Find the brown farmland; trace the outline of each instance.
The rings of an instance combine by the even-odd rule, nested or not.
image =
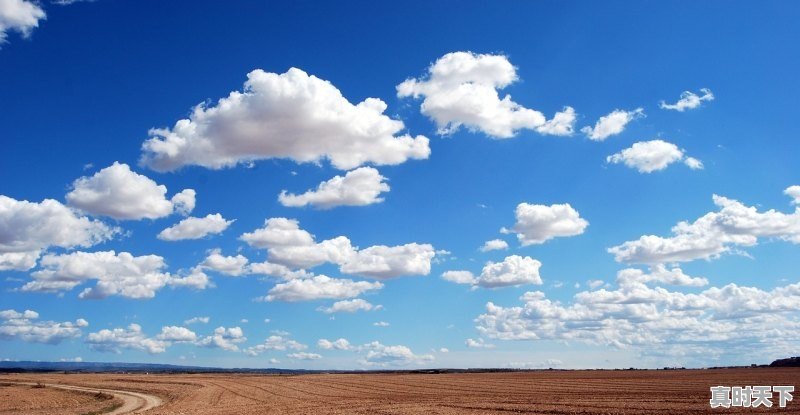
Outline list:
[[[304,375],[192,374],[135,375],[121,374],[26,374],[0,375],[0,414],[78,414],[95,413],[110,405],[105,401],[97,401],[88,392],[73,392],[55,389],[56,384],[70,385],[147,394],[159,399],[162,404],[145,412],[149,414],[243,415],[260,414],[471,414],[498,413],[561,414],[651,414],[800,413],[800,395],[784,409],[779,409],[776,397],[773,408],[709,409],[710,386],[785,385],[800,386],[800,368],[753,368],[744,369],[642,371],[553,371],[441,374],[312,374]],[[42,382],[47,387],[13,386],[13,382]]]

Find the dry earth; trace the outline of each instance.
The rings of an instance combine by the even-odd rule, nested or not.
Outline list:
[[[147,411],[146,414],[246,415],[255,414],[444,414],[524,413],[533,414],[647,414],[800,413],[800,395],[784,409],[774,408],[709,409],[710,386],[793,385],[800,391],[800,368],[741,369],[652,371],[547,371],[504,373],[440,374],[329,374],[288,376],[232,374],[206,375],[131,375],[114,374],[94,375],[0,375],[0,382],[38,382],[137,392],[155,396],[163,400],[163,404]],[[85,396],[59,390],[10,387],[2,387],[2,391],[14,394],[15,398],[0,400],[0,413],[60,414],[65,413],[91,413],[97,405]],[[30,412],[13,411],[12,406],[20,407],[17,401],[29,403]],[[85,412],[72,410],[85,403]]]

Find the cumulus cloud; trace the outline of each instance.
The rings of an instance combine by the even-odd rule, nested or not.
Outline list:
[[[612,135],[616,135],[622,133],[627,125],[627,124],[637,118],[645,117],[642,107],[631,111],[621,110],[617,109],[606,115],[599,118],[594,127],[586,126],[580,130],[590,139],[596,141],[603,141]]]
[[[96,299],[116,295],[131,298],[141,299],[154,297],[157,291],[167,285],[186,286],[202,289],[208,284],[207,279],[203,280],[204,275],[192,275],[182,278],[163,271],[166,266],[163,257],[155,255],[134,256],[127,252],[104,251],[91,253],[80,252],[58,255],[48,254],[40,260],[41,269],[31,274],[33,280],[21,287],[22,291],[48,292],[67,291],[88,281],[95,280],[96,284],[92,287],[84,289],[78,297],[86,299]]]
[[[206,316],[204,317],[195,317],[185,320],[184,323],[188,325],[193,324],[200,323],[205,324],[209,323],[210,319],[210,318]]]
[[[11,270],[27,270],[33,268],[42,251],[52,247],[70,249],[78,247],[89,247],[112,238],[120,230],[80,215],[73,210],[52,199],[46,199],[39,203],[17,200],[0,194],[0,271]]]
[[[784,192],[786,195],[794,199],[793,203],[797,205],[800,205],[800,186],[796,185],[787,188]]]
[[[668,104],[662,100],[659,105],[661,109],[674,110],[681,112],[699,107],[703,101],[711,101],[715,99],[713,94],[709,88],[703,88],[699,91],[704,95],[699,95],[690,91],[685,91],[680,95],[680,99],[674,104]]]
[[[262,343],[248,348],[244,350],[244,353],[250,356],[257,356],[265,352],[270,351],[302,350],[307,349],[307,345],[298,342],[289,338],[279,335],[271,335]]]
[[[434,356],[429,354],[421,355],[414,354],[409,347],[402,345],[396,345],[392,346],[384,345],[376,341],[358,347],[358,351],[365,354],[359,361],[363,366],[378,366],[382,367],[389,366],[404,366],[425,364],[434,360]]]
[[[187,328],[178,326],[166,326],[161,328],[162,329],[160,334],[156,336],[156,339],[171,342],[185,343],[187,342],[191,343],[197,341],[197,334],[191,330]]]
[[[632,146],[619,152],[607,157],[607,162],[617,164],[622,163],[629,167],[637,170],[642,173],[649,173],[666,169],[671,164],[682,160],[687,166],[694,170],[703,168],[702,162],[694,158],[686,156],[683,150],[679,148],[674,144],[659,139],[655,140],[634,143]]]
[[[484,266],[480,275],[476,278],[470,271],[448,271],[443,274],[441,278],[455,283],[472,285],[476,287],[495,288],[533,284],[542,285],[542,280],[539,273],[541,262],[529,257],[523,257],[516,255],[506,257],[502,262],[489,262]]]
[[[319,339],[317,343],[317,347],[321,349],[328,350],[350,350],[351,346],[350,342],[346,339],[340,337],[338,340],[332,341],[325,339]]]
[[[355,281],[348,279],[337,279],[322,275],[318,275],[313,277],[302,279],[295,279],[283,283],[277,284],[268,292],[267,296],[260,298],[261,300],[272,301],[284,301],[289,302],[308,301],[324,299],[343,299],[356,297],[366,292],[381,289],[384,285],[379,282]]]
[[[354,313],[360,311],[374,311],[380,310],[384,307],[380,305],[375,305],[363,299],[354,299],[350,300],[344,300],[335,302],[331,307],[319,307],[317,310],[327,314],[342,313]]]
[[[85,341],[92,350],[102,352],[112,352],[118,354],[122,353],[122,349],[129,349],[145,351],[150,354],[157,354],[165,352],[169,345],[168,341],[148,337],[144,334],[140,325],[133,323],[126,328],[104,329],[90,334],[86,337]]]
[[[481,252],[487,252],[497,250],[505,250],[509,248],[509,246],[507,242],[503,240],[499,239],[495,239],[484,242],[484,244],[480,249]]]
[[[491,349],[495,347],[495,345],[493,344],[485,343],[484,339],[480,338],[476,340],[471,338],[470,338],[465,341],[465,345],[470,348]]]
[[[799,340],[800,283],[779,287],[769,291],[730,284],[720,287],[712,287],[697,293],[688,293],[667,289],[653,284],[668,285],[674,283],[690,287],[705,285],[705,280],[684,276],[680,270],[667,271],[673,275],[664,275],[666,269],[662,268],[647,274],[639,270],[622,270],[617,277],[618,288],[613,290],[603,289],[579,292],[571,304],[564,305],[549,299],[541,292],[527,292],[520,298],[522,306],[502,307],[491,302],[486,304],[486,312],[476,319],[477,328],[482,334],[491,338],[505,340],[552,340],[573,341],[624,348],[638,347],[643,354],[658,347],[697,353],[705,358],[711,351],[735,354],[741,351],[756,352],[760,354],[774,352]]]
[[[242,235],[240,239],[254,247],[267,249],[270,262],[292,268],[309,269],[328,262],[338,265],[343,273],[381,279],[385,279],[408,275],[426,275],[430,273],[431,261],[436,253],[433,247],[429,244],[412,243],[399,246],[388,246],[378,245],[359,250],[355,248],[347,237],[341,236],[317,243],[313,235],[300,228],[298,221],[285,218],[271,218],[266,220],[264,227]]]
[[[226,328],[221,326],[216,328],[213,334],[201,339],[196,342],[198,346],[210,348],[219,348],[228,351],[239,351],[238,344],[247,341],[247,339],[244,335],[243,330],[239,327]]]
[[[494,138],[511,138],[521,129],[532,129],[542,134],[561,135],[572,135],[575,119],[575,111],[570,107],[566,107],[548,121],[542,113],[536,110],[526,108],[512,100],[510,94],[500,98],[498,90],[506,87],[518,80],[516,69],[504,55],[478,54],[470,52],[454,52],[444,55],[429,67],[426,75],[419,79],[409,79],[396,86],[398,97],[423,97],[421,112],[433,120],[437,124],[439,134],[451,134],[463,126],[472,131],[480,131]]]
[[[176,211],[186,214],[193,210],[195,203],[195,191],[187,188],[170,199],[166,198],[167,189],[165,185],[160,185],[146,176],[133,172],[128,165],[117,162],[101,170],[91,177],[82,177],[74,181],[72,189],[66,196],[68,204],[91,214],[106,216],[122,220],[155,219],[167,216]]]
[[[46,14],[42,8],[36,3],[28,0],[0,0],[0,46],[5,43],[9,32],[14,31],[19,33],[24,37],[28,37],[34,29],[38,27],[39,21],[46,19]]]
[[[579,235],[583,233],[589,224],[585,219],[581,218],[578,212],[569,204],[538,205],[525,203],[520,203],[515,209],[516,223],[511,229],[502,228],[501,232],[506,234],[511,233],[516,233],[518,239],[523,246],[535,244],[541,244],[556,237],[565,237]]]
[[[5,340],[19,340],[27,342],[50,344],[54,345],[58,344],[64,340],[78,337],[82,334],[81,328],[88,326],[88,322],[83,319],[79,319],[74,322],[39,321],[39,313],[31,310],[26,310],[23,312],[18,312],[10,309],[8,310],[0,311],[0,339]]]
[[[370,167],[362,167],[346,173],[344,177],[338,175],[327,181],[320,183],[316,190],[311,190],[299,195],[291,194],[284,190],[280,194],[278,199],[281,204],[288,207],[301,207],[309,205],[323,209],[328,209],[340,206],[364,206],[385,201],[381,194],[390,190],[385,177],[380,174],[377,169]]]
[[[784,213],[773,210],[759,212],[756,207],[749,207],[738,201],[715,195],[712,200],[720,210],[708,213],[691,223],[685,221],[679,223],[672,228],[673,235],[669,237],[650,235],[641,236],[638,240],[630,241],[608,249],[618,262],[652,264],[692,261],[698,259],[712,259],[739,247],[749,247],[757,244],[760,238],[774,238],[791,242],[796,244],[800,243],[800,207],[793,213]]]
[[[242,92],[234,91],[227,97],[219,100],[216,106],[197,105],[188,119],[179,120],[172,128],[150,130],[150,138],[144,142],[141,163],[157,171],[171,171],[187,165],[197,165],[214,169],[233,166],[239,163],[272,158],[287,158],[299,162],[318,162],[326,158],[338,169],[349,170],[367,163],[379,165],[396,165],[411,159],[425,159],[430,155],[429,141],[425,136],[400,135],[405,127],[402,121],[392,119],[382,113],[388,108],[381,99],[369,98],[355,105],[351,104],[333,84],[293,67],[283,74],[269,73],[259,69],[250,72]]]
[[[203,218],[191,217],[185,218],[178,223],[161,231],[158,235],[158,239],[169,241],[174,241],[192,239],[200,239],[212,234],[218,234],[227,229],[234,220],[227,220],[222,217],[220,213],[207,215]]]
[[[221,254],[221,250],[217,248],[211,250],[206,258],[198,267],[202,269],[209,269],[230,276],[240,276],[248,272],[247,266],[248,262],[247,258],[240,254],[233,256],[225,256]]]

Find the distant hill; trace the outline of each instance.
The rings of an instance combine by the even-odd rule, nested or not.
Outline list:
[[[800,356],[796,357],[792,357],[783,359],[779,359],[772,362],[769,366],[772,367],[800,367]]]

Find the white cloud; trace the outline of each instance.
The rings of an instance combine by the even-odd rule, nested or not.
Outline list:
[[[521,129],[532,129],[542,134],[563,135],[571,135],[576,115],[571,107],[566,107],[549,122],[541,112],[526,108],[511,100],[510,94],[500,98],[498,90],[506,87],[518,80],[516,69],[504,55],[478,54],[470,52],[453,52],[443,56],[430,66],[425,77],[418,79],[408,79],[397,86],[398,97],[424,97],[420,111],[437,123],[438,134],[451,134],[463,126],[473,131],[480,131],[494,138],[511,138]]]
[[[9,310],[0,311],[0,340],[19,340],[27,342],[50,344],[55,345],[66,339],[76,338],[81,335],[81,328],[88,326],[88,322],[83,319],[79,319],[74,322],[39,321],[39,314],[31,310],[27,310],[20,312]]]
[[[703,95],[701,96],[690,91],[684,91],[681,95],[679,101],[674,104],[668,104],[662,100],[659,105],[661,109],[674,110],[682,112],[688,109],[693,109],[699,107],[703,101],[712,101],[715,97],[709,88],[703,88],[700,90]]]
[[[45,12],[37,3],[25,0],[0,0],[0,44],[5,43],[9,31],[15,31],[19,33],[24,37],[28,37],[33,29],[37,28],[40,20],[44,20],[46,16]]]
[[[250,356],[257,356],[265,352],[270,351],[303,350],[307,349],[307,345],[302,344],[296,341],[280,335],[271,335],[262,343],[244,350],[244,353]]]
[[[189,217],[182,220],[178,223],[161,231],[158,235],[158,239],[169,241],[174,241],[192,239],[200,239],[212,234],[218,234],[227,229],[230,224],[235,220],[226,220],[218,213],[216,214],[210,214],[203,218]]]
[[[635,169],[642,173],[650,173],[665,169],[671,164],[682,160],[686,165],[692,169],[702,169],[702,162],[694,158],[685,156],[684,151],[674,144],[657,139],[655,140],[634,143],[632,146],[619,152],[607,157],[607,162],[616,164],[623,163],[627,166]]]
[[[796,185],[787,188],[784,192],[786,195],[794,199],[793,203],[797,205],[800,205],[800,186]]]
[[[373,323],[373,326],[380,327],[387,327],[391,325],[387,322],[383,321],[381,321]]]
[[[141,299],[154,297],[157,291],[167,285],[186,286],[202,289],[206,287],[208,280],[203,281],[203,275],[192,275],[184,278],[180,278],[163,271],[166,265],[162,257],[155,255],[134,256],[127,252],[104,251],[91,253],[80,252],[58,255],[48,254],[40,260],[41,269],[30,274],[34,280],[25,284],[21,289],[25,291],[52,292],[66,291],[91,280],[96,280],[95,286],[84,289],[78,297],[83,298],[103,298],[113,295]]]
[[[615,110],[608,114],[599,118],[594,127],[585,126],[580,130],[590,139],[596,141],[602,141],[606,139],[610,136],[619,134],[624,131],[626,125],[635,119],[645,116],[642,108],[638,108],[632,111]]]
[[[665,268],[651,270],[651,275],[631,269],[621,271],[617,277],[618,289],[579,292],[572,303],[566,305],[550,300],[541,292],[528,292],[521,297],[522,305],[515,307],[502,307],[490,302],[486,306],[486,312],[476,319],[478,331],[491,338],[505,340],[555,340],[613,346],[622,348],[637,347],[644,354],[663,349],[696,353],[706,360],[709,353],[722,351],[734,355],[742,351],[760,355],[768,355],[800,340],[800,313],[800,283],[776,288],[770,291],[730,284],[723,287],[712,287],[698,293],[686,293],[648,285],[677,283],[683,286],[699,286],[705,284],[705,280],[685,276],[678,268],[667,272]]]
[[[442,278],[446,280],[459,284],[465,284],[487,288],[495,288],[533,284],[541,285],[542,281],[539,270],[542,265],[540,261],[527,257],[514,255],[506,257],[502,262],[488,262],[483,268],[480,276],[476,277],[469,271],[448,271],[442,274]]]
[[[402,121],[392,119],[383,114],[387,107],[381,99],[369,98],[356,105],[351,104],[333,84],[292,67],[284,74],[268,73],[259,69],[249,73],[243,92],[235,91],[214,106],[197,105],[188,119],[179,120],[172,129],[154,129],[150,131],[151,138],[144,142],[141,163],[157,171],[171,171],[187,165],[198,165],[214,169],[233,166],[239,163],[272,158],[287,158],[299,162],[317,162],[326,158],[338,169],[349,170],[367,163],[379,165],[396,165],[411,159],[425,159],[430,155],[429,140],[423,136],[399,135],[405,127]]]
[[[244,335],[243,330],[239,327],[226,328],[221,326],[216,328],[213,334],[196,341],[198,346],[210,348],[219,348],[228,351],[239,351],[237,344],[245,342],[247,339]]]
[[[267,301],[284,301],[288,302],[307,301],[323,299],[343,299],[356,297],[368,291],[381,289],[384,285],[379,282],[355,281],[347,279],[336,279],[323,275],[318,275],[313,277],[305,279],[297,279],[278,284],[273,287],[263,299]]]
[[[362,299],[353,299],[351,300],[344,300],[335,302],[331,307],[321,307],[316,309],[327,314],[340,313],[340,312],[347,313],[354,313],[360,311],[365,311],[382,310],[382,305],[374,305],[367,301]]]
[[[596,289],[606,284],[605,283],[604,281],[599,279],[594,279],[596,280],[588,280],[587,282],[587,286],[592,289]]]
[[[193,209],[195,202],[195,190],[187,189],[173,196],[172,200],[166,199],[167,187],[159,184],[143,175],[133,172],[128,165],[115,162],[111,166],[104,168],[91,177],[82,177],[74,181],[72,189],[66,196],[68,204],[94,215],[100,215],[120,219],[136,220],[141,219],[156,219],[170,215],[176,210],[182,213],[188,213]]]
[[[509,248],[509,246],[507,242],[503,240],[499,239],[495,239],[484,242],[484,244],[480,249],[481,252],[487,252],[497,250],[505,250]]]
[[[150,354],[157,354],[165,352],[170,343],[167,341],[147,337],[142,331],[141,325],[136,324],[130,324],[127,329],[120,328],[110,329],[104,329],[97,332],[91,333],[86,337],[85,341],[92,350],[102,352],[111,352],[119,354],[125,349],[129,349],[145,351]]]
[[[189,275],[179,276],[172,276],[167,280],[167,284],[171,287],[178,287],[189,288],[197,290],[203,290],[210,287],[214,287],[214,285],[206,274],[199,268],[195,267],[189,271]]]
[[[756,245],[759,238],[775,238],[788,241],[796,244],[800,243],[800,207],[793,213],[788,214],[772,210],[760,212],[754,207],[748,207],[738,201],[715,195],[713,199],[720,211],[708,213],[691,223],[682,221],[672,228],[673,237],[662,237],[651,235],[645,235],[636,240],[627,242],[608,249],[618,262],[653,264],[691,261],[697,259],[711,259],[738,247],[746,247]]]
[[[581,218],[579,213],[569,204],[538,205],[525,203],[520,203],[515,209],[516,223],[510,230],[505,228],[501,229],[501,233],[516,233],[518,239],[523,246],[535,244],[541,244],[556,237],[565,237],[579,235],[583,233],[589,224],[585,219]]]
[[[477,280],[473,273],[469,271],[459,270],[453,271],[447,271],[442,274],[442,278],[447,281],[459,284],[466,284],[473,285],[477,283]]]
[[[287,354],[287,357],[291,359],[300,360],[317,360],[323,358],[320,354],[304,352],[296,352],[298,353],[293,353]]]
[[[330,341],[326,339],[319,339],[317,343],[317,347],[324,350],[350,350],[351,346],[350,342],[346,339],[340,338],[334,341]]]
[[[112,238],[120,230],[108,226],[101,222],[81,216],[71,209],[52,199],[46,199],[40,203],[16,200],[0,194],[0,271],[9,270],[26,270],[33,268],[42,251],[51,247],[58,247],[68,249],[79,247],[89,247]]]
[[[288,207],[300,207],[309,205],[324,209],[328,209],[340,206],[364,206],[385,201],[380,195],[384,192],[388,192],[390,188],[386,182],[386,178],[379,173],[377,169],[370,167],[362,167],[346,173],[344,177],[338,175],[327,181],[320,183],[316,190],[311,190],[299,195],[291,194],[284,190],[280,194],[278,199],[281,204]]]
[[[161,328],[162,329],[160,334],[156,336],[156,339],[171,342],[194,342],[198,339],[196,333],[187,328],[183,327],[175,326],[166,326]]]
[[[247,258],[240,254],[233,256],[225,256],[221,254],[221,250],[217,248],[211,250],[206,258],[199,266],[201,269],[210,269],[229,276],[240,276],[248,272],[247,266],[248,262]]]
[[[490,349],[495,348],[495,345],[486,343],[485,342],[483,338],[480,338],[476,340],[470,338],[465,341],[465,345],[470,348],[475,348]]]
[[[441,353],[449,353],[449,349],[445,348],[440,348],[438,351]]]
[[[358,352],[365,352],[364,357],[358,361],[363,365],[368,366],[397,366],[420,365],[434,360],[434,356],[429,354],[423,355],[417,355],[413,353],[411,349],[403,345],[386,346],[376,341],[358,347]]]
[[[185,320],[183,323],[188,325],[198,323],[206,324],[210,322],[210,318],[206,316],[207,317],[194,317],[190,319]]]
[[[426,275],[430,273],[431,261],[436,254],[432,245],[412,243],[398,246],[386,246],[378,245],[359,250],[353,246],[347,237],[341,236],[317,243],[313,235],[301,228],[296,220],[284,218],[271,218],[266,220],[264,227],[242,235],[240,239],[254,247],[267,249],[270,262],[288,267],[305,269],[328,263],[338,264],[343,273],[382,279],[393,278],[406,275]],[[270,272],[276,270],[264,270]]]

